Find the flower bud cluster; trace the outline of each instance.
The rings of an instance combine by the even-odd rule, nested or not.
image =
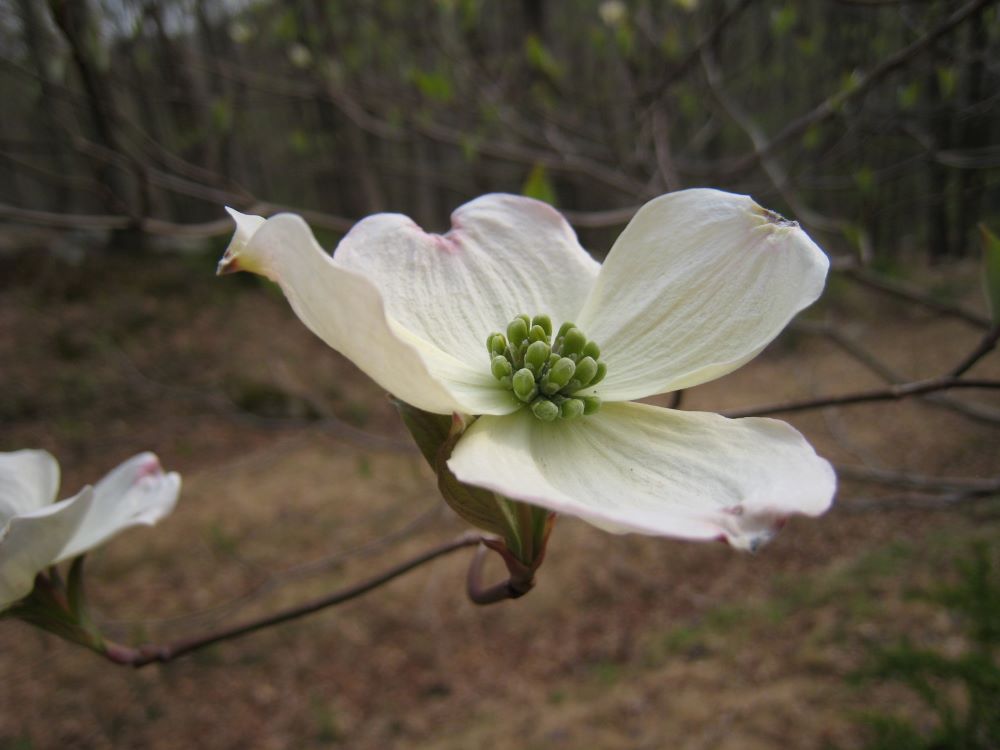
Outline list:
[[[571,323],[564,323],[553,338],[553,325],[547,315],[528,316],[521,313],[507,325],[506,334],[495,332],[489,335],[486,343],[491,359],[491,372],[498,381],[513,392],[518,400],[529,406],[534,416],[543,421],[573,418],[594,413],[600,408],[601,400],[595,395],[578,396],[579,391],[595,386],[604,378],[608,367],[600,358],[600,347]]]

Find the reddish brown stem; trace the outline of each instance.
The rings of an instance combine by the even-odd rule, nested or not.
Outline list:
[[[373,577],[352,586],[293,607],[230,627],[166,644],[147,644],[135,647],[105,641],[103,655],[112,662],[138,668],[154,662],[169,662],[181,656],[223,641],[232,640],[268,627],[287,622],[358,597],[426,563],[455,551],[480,544],[481,538],[478,534],[466,534],[453,541],[426,551]]]
[[[485,588],[481,584],[482,567],[488,548],[484,545],[480,545],[470,565],[467,576],[467,593],[470,600],[475,604],[486,605],[502,601],[519,598],[529,592],[534,584],[533,578],[529,579],[524,579],[512,576],[506,580]]]

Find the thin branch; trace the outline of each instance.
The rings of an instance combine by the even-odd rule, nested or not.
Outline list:
[[[1000,482],[996,487],[977,489],[962,490],[934,495],[911,493],[882,497],[866,497],[854,498],[841,504],[841,508],[848,512],[861,512],[895,510],[947,510],[961,504],[990,499],[1000,494]]]
[[[668,68],[663,72],[663,77],[653,85],[637,93],[639,100],[662,96],[673,83],[680,79],[696,66],[703,51],[715,43],[726,27],[753,4],[756,0],[741,0],[737,5],[721,16],[714,26],[701,37],[683,60],[677,63],[670,63]]]
[[[807,320],[799,320],[792,323],[793,330],[824,336],[849,356],[890,384],[904,384],[910,379],[902,376],[865,348],[856,340],[830,324]],[[978,422],[994,425],[1000,423],[1000,410],[980,404],[971,403],[953,398],[943,393],[932,393],[922,397],[925,402],[951,411]]]
[[[937,300],[918,288],[905,282],[886,278],[870,270],[854,266],[842,266],[834,269],[855,282],[897,298],[919,305],[945,316],[961,320],[982,329],[991,329],[992,322],[985,316],[962,307]]]
[[[1000,492],[1000,478],[938,477],[859,466],[838,464],[835,468],[840,477],[862,482],[886,485],[926,491],[963,492]]]
[[[184,655],[224,641],[233,640],[257,631],[302,617],[358,597],[424,564],[455,551],[480,544],[482,540],[479,534],[470,533],[420,554],[388,570],[362,582],[311,601],[230,627],[163,645],[151,644],[133,647],[115,643],[106,643],[105,657],[112,662],[137,668],[156,662],[166,663]]]
[[[723,75],[710,46],[702,50],[701,60],[706,80],[713,96],[729,118],[742,130],[750,141],[765,174],[776,190],[792,210],[799,221],[821,231],[843,233],[851,224],[850,222],[825,216],[805,205],[790,188],[790,181],[786,172],[776,157],[767,153],[768,143],[764,132],[736,100],[730,96],[723,84]]]
[[[755,166],[761,158],[768,156],[785,144],[799,137],[811,127],[836,115],[846,103],[863,95],[889,74],[906,65],[909,61],[983,8],[998,0],[974,0],[953,13],[934,29],[886,59],[860,78],[852,88],[840,90],[817,105],[813,109],[794,120],[769,141],[753,151],[729,164],[726,171],[731,174],[737,174]]]
[[[978,346],[958,365],[948,374],[954,377],[960,377],[969,370],[979,361],[994,349],[1000,339],[1000,324],[996,324],[992,330],[985,335]]]
[[[965,379],[946,375],[928,379],[890,386],[885,388],[860,391],[839,395],[790,401],[783,403],[725,411],[724,415],[731,418],[739,418],[751,416],[760,416],[809,410],[831,406],[841,406],[882,401],[900,400],[909,397],[952,389],[968,388],[981,389],[1000,389],[1000,380],[978,379]]]
[[[227,218],[198,223],[179,223],[153,218],[134,218],[124,215],[67,214],[29,209],[0,203],[0,219],[18,223],[65,229],[114,230],[137,226],[141,231],[149,234],[176,237],[206,238],[233,233],[233,221]],[[313,226],[341,233],[348,231],[354,222],[346,218],[311,210],[296,209],[273,203],[260,202],[244,208],[247,212],[265,216],[286,211],[292,211],[299,214]]]

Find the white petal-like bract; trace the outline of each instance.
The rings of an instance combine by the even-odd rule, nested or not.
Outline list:
[[[562,215],[546,203],[515,195],[490,194],[465,204],[452,213],[452,230],[442,235],[426,233],[405,216],[394,214],[373,215],[359,222],[339,244],[334,255],[335,263],[364,275],[380,290],[390,316],[421,338],[433,343],[477,371],[487,371],[489,361],[484,341],[491,332],[502,332],[517,314],[548,314],[557,326],[575,315],[597,276],[599,265],[579,244],[574,232]]]
[[[59,464],[52,455],[42,450],[20,450],[11,452],[0,453],[0,528],[13,516],[29,512],[50,504],[55,500],[59,485]]]
[[[571,421],[541,422],[526,411],[507,417],[481,417],[460,439],[447,465],[460,481],[490,489],[499,494],[583,519],[611,531],[627,531],[689,539],[723,539],[740,548],[755,549],[772,536],[787,517],[794,514],[817,515],[829,508],[835,489],[835,476],[829,463],[820,457],[798,432],[782,421],[754,418],[731,420],[712,413],[676,411],[643,404],[619,403],[606,405],[596,414]]]
[[[625,401],[696,385],[728,374],[758,354],[788,323],[795,314],[816,300],[823,290],[829,259],[798,226],[760,207],[750,197],[706,189],[691,189],[664,195],[644,205],[616,241],[576,322],[600,346],[609,371],[598,392],[604,400]]]
[[[58,463],[45,451],[19,451],[11,453],[0,453],[0,510],[15,509],[14,513],[0,518],[0,610],[31,593],[36,575],[48,567],[86,552],[128,527],[141,524],[153,525],[174,508],[180,489],[180,476],[175,473],[164,473],[155,455],[147,452],[134,457],[119,466],[93,487],[87,486],[75,496],[58,502],[53,502],[58,489]]]
[[[304,221],[296,215],[280,214],[253,226],[249,240],[233,242],[220,264],[220,271],[245,270],[260,274],[278,283],[301,321],[330,346],[344,355],[396,398],[433,413],[508,413],[518,407],[509,392],[502,390],[489,373],[484,332],[482,363],[476,368],[400,323],[388,313],[386,302],[376,285],[362,273],[342,266],[323,250]],[[399,223],[401,216],[380,215],[368,221]],[[353,230],[366,232],[364,221]],[[260,217],[244,217],[239,221],[246,226],[246,221]],[[410,223],[410,233],[418,230]]]
[[[181,481],[177,472],[164,473],[156,456],[147,452],[133,457],[120,465],[97,483],[93,490],[94,498],[89,512],[58,556],[56,562],[72,558],[103,543],[112,536],[129,527],[140,525],[152,526],[173,511],[179,494]]]

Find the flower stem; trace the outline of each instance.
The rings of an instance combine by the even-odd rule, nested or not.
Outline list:
[[[257,631],[304,616],[358,597],[426,563],[455,551],[480,544],[482,538],[479,534],[469,533],[442,545],[430,549],[373,577],[354,585],[310,601],[246,622],[200,635],[164,644],[146,644],[136,647],[105,641],[102,655],[110,661],[138,668],[154,662],[169,662],[181,656],[220,642],[232,640]]]
[[[470,565],[467,576],[467,593],[470,600],[475,604],[486,605],[519,598],[529,592],[534,585],[534,577],[521,577],[512,575],[506,580],[485,588],[481,584],[482,567],[488,548],[484,545],[480,545]]]

